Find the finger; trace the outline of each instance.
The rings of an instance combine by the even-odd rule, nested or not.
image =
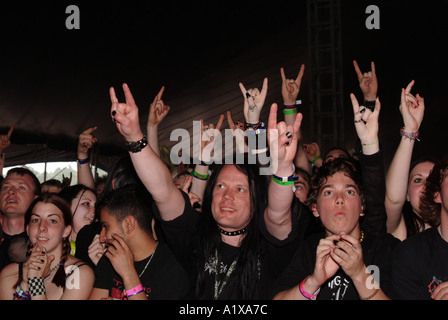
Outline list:
[[[376,76],[376,70],[374,61],[371,61],[371,70],[372,76]]]
[[[424,109],[424,98],[422,97],[418,94],[417,93],[416,97],[419,106],[423,106]]]
[[[240,89],[243,94],[243,95],[246,99],[246,93],[247,91],[243,84],[240,82],[239,85]]]
[[[117,99],[115,91],[113,87],[111,87],[109,91],[110,95],[111,101],[113,104],[118,103],[119,103],[118,99]]]
[[[297,113],[296,118],[293,125],[294,133],[297,137],[298,139],[298,134],[300,129],[303,118],[303,116],[301,112]]]
[[[351,103],[352,101],[353,112],[355,116],[358,112],[359,114],[359,105],[358,101],[356,97],[352,92],[350,95]],[[354,120],[358,120],[360,119],[356,119]]]
[[[188,194],[188,191],[190,186],[192,182],[192,178],[194,177],[191,176],[187,176],[181,189],[182,190],[186,193]]]
[[[90,134],[98,128],[99,127],[95,126],[90,128],[89,128],[82,133]]]
[[[305,69],[305,65],[303,64],[302,64],[298,75],[295,82],[300,89],[301,82],[304,74]]]
[[[282,82],[286,82],[286,78],[283,66],[280,70]]]
[[[7,134],[8,140],[10,138],[15,127],[15,125],[12,125]]]
[[[225,115],[221,114],[217,124],[216,126],[216,130],[220,131],[224,120],[224,116]]]
[[[276,103],[272,103],[268,119],[268,130],[277,128],[277,111],[278,107]]]
[[[355,70],[355,71],[357,75],[358,79],[362,79],[363,77],[362,73],[356,60],[354,60],[353,63]]]
[[[156,97],[159,99],[157,100],[161,100],[162,98],[163,93],[164,93],[165,88],[163,85]]]
[[[129,87],[125,82],[123,85],[124,96],[125,95],[126,104],[130,106],[136,106],[133,96]]]
[[[230,111],[227,111],[227,120],[231,129],[233,129],[235,125],[232,118],[231,113]]]
[[[262,96],[266,96],[267,95],[268,87],[268,79],[269,78],[265,77],[263,83],[261,94]]]
[[[415,83],[415,82],[413,79],[408,85],[405,90],[405,93],[408,94],[411,92],[412,88]]]

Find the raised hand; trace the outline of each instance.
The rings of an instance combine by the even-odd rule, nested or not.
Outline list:
[[[139,118],[139,111],[131,92],[129,87],[127,84],[123,84],[123,89],[125,97],[126,103],[120,103],[117,98],[115,91],[113,87],[110,88],[110,96],[112,104],[111,109],[111,115],[112,121],[116,124],[117,128],[127,141],[138,141],[144,137],[140,127]]]
[[[169,112],[170,108],[169,106],[165,105],[162,99],[163,91],[164,93],[165,88],[163,85],[159,92],[154,99],[150,106],[150,108],[148,118],[148,125],[151,126],[155,126],[159,125]]]
[[[289,170],[292,169],[292,164],[294,160],[298,144],[299,136],[299,131],[302,119],[302,114],[298,113],[293,125],[288,125],[283,121],[277,123],[277,114],[278,106],[274,103],[271,107],[269,116],[268,127],[268,140],[271,157],[277,157],[279,170],[285,169]],[[277,145],[273,145],[274,142]]]
[[[211,159],[211,153],[214,148],[215,138],[220,132],[224,120],[224,116],[222,113],[215,128],[213,123],[208,125],[204,125],[203,119],[200,119],[201,126],[200,137],[201,141],[200,142],[201,149],[200,150],[200,155],[199,159],[202,161],[209,162]]]
[[[418,131],[422,122],[424,115],[425,107],[424,100],[418,93],[415,98],[411,93],[412,88],[416,81],[412,80],[405,89],[402,89],[401,96],[401,101],[399,109],[402,115],[404,124],[404,131],[410,133]]]
[[[232,132],[233,136],[237,137],[236,142],[237,149],[240,153],[244,153],[247,152],[248,148],[244,138],[245,138],[245,126],[244,122],[240,121],[236,121],[236,124],[233,120],[230,111],[227,111],[227,120],[230,128]]]
[[[296,79],[287,79],[283,68],[280,69],[282,82],[282,94],[283,100],[285,105],[292,105],[296,104],[297,98],[300,91],[301,83],[304,73],[305,67],[306,66],[302,64],[298,75]]]
[[[10,139],[13,131],[15,127],[13,124],[6,135],[0,135],[0,154],[8,147],[9,147],[11,143]]]
[[[378,82],[376,73],[375,64],[372,60],[371,65],[371,70],[368,72],[362,73],[360,69],[356,60],[354,60],[353,63],[357,76],[359,83],[360,88],[364,95],[364,99],[369,101],[373,101],[377,98],[378,86]]]
[[[368,108],[364,106],[360,106],[353,92],[350,96],[353,108],[355,128],[358,136],[363,144],[368,144],[378,142],[378,135],[379,127],[378,120],[380,112],[381,105],[379,100],[380,99],[376,98],[375,107],[373,112]]]
[[[264,78],[263,84],[261,92],[257,89],[258,88],[246,90],[243,84],[239,83],[240,88],[244,98],[244,114],[246,122],[252,124],[257,124],[260,120],[260,115],[267,95],[268,85],[268,78]]]
[[[87,129],[80,134],[78,140],[77,153],[78,159],[87,159],[88,157],[88,152],[93,146],[97,141],[97,138],[94,137],[92,133],[97,129],[97,126],[95,126]]]
[[[303,146],[307,157],[310,162],[318,156],[320,156],[321,155],[319,145],[315,142],[313,142],[309,144],[304,144]]]

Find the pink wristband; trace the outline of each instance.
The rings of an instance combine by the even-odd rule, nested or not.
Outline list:
[[[299,288],[301,294],[306,298],[310,300],[316,300],[317,295],[320,291],[320,287],[315,293],[316,294],[310,294],[305,290],[303,286],[305,281],[310,277],[308,276],[300,283]]]
[[[141,283],[139,285],[131,289],[125,291],[127,297],[130,297],[142,292],[144,292],[144,289]]]

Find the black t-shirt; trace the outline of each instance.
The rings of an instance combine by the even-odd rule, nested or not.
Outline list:
[[[263,219],[259,219],[260,243],[260,251],[257,270],[258,280],[253,299],[268,299],[272,290],[272,285],[277,276],[286,268],[296,249],[299,242],[297,226],[298,215],[293,215],[293,229],[287,239],[281,241],[270,235],[266,229]],[[188,195],[182,192],[185,200],[185,207],[182,215],[171,221],[162,221],[156,206],[154,205],[155,216],[160,220],[160,224],[165,236],[166,241],[192,278],[192,284],[194,284],[198,275],[195,250],[201,250],[195,247],[195,237],[197,230],[198,219],[201,214],[191,207]],[[230,272],[228,279],[226,277],[240,249],[221,242],[218,251],[218,263],[216,263],[216,253],[212,253],[203,266],[198,267],[204,278],[204,286],[203,295],[191,298],[210,300],[215,298],[215,285],[219,293],[218,297],[220,300],[241,299],[241,292],[237,291],[238,280],[235,276],[235,271]],[[220,289],[224,279],[226,284]],[[240,267],[236,264],[235,268]]]
[[[375,277],[375,272],[379,271],[379,284],[384,293],[390,298],[392,293],[391,274],[391,258],[393,249],[400,241],[387,233],[382,233],[375,235],[365,233],[362,243],[363,257],[364,262],[367,268],[374,271],[372,276]],[[316,259],[316,250],[322,235],[315,234],[305,241],[300,244],[290,264],[285,272],[276,280],[273,296],[278,293],[292,288],[301,282],[305,278],[313,273]],[[354,285],[349,277],[348,277],[340,267],[337,273],[321,286],[317,300],[358,300],[359,296]]]
[[[154,255],[140,279],[146,295],[151,300],[177,300],[185,298],[187,296],[190,285],[188,277],[185,271],[176,259],[167,245],[159,242]],[[118,300],[127,299],[124,293],[125,289],[122,279],[115,271],[111,263],[107,257],[103,255],[99,262],[95,271],[95,279],[94,288],[106,289],[109,290],[109,296]],[[139,275],[144,269],[152,255],[145,259],[134,263],[135,269]]]
[[[431,294],[437,286],[443,282],[448,281],[448,244],[441,236],[436,227],[426,230],[403,241],[396,249],[394,253],[393,264],[393,296],[395,299],[408,300],[427,300],[431,299]]]

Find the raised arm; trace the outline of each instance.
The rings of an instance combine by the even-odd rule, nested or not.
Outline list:
[[[167,220],[172,220],[181,215],[185,206],[185,202],[180,190],[175,186],[170,173],[167,167],[159,157],[147,144],[146,138],[140,129],[138,109],[131,92],[127,84],[122,84],[126,102],[121,104],[116,97],[114,88],[110,88],[110,96],[112,104],[111,109],[111,115],[112,119],[116,124],[117,128],[127,142],[128,146],[135,147],[130,149],[130,156],[135,169],[140,179],[152,196],[160,212],[162,219]]]
[[[293,125],[288,125],[284,122],[277,123],[277,104],[273,104],[270,111],[268,125],[268,138],[271,161],[277,161],[278,166],[272,165],[277,168],[270,182],[268,190],[268,206],[265,211],[264,217],[266,226],[269,233],[280,240],[284,240],[292,230],[291,207],[294,196],[293,188],[294,180],[294,168],[293,163],[298,145],[299,131],[302,119],[302,114],[298,113]]]
[[[387,221],[387,229],[389,233],[395,234],[399,228],[404,228],[404,222],[402,214],[403,206],[406,200],[410,167],[415,140],[410,138],[404,134],[402,134],[401,140],[390,165],[386,177],[386,192],[385,205],[388,218]],[[410,134],[414,134],[418,132],[424,115],[425,107],[424,100],[419,94],[415,97],[410,93],[415,81],[411,81],[408,85],[406,89],[402,89],[401,96],[400,111],[402,115],[404,125],[403,132]]]
[[[159,144],[158,133],[158,127],[160,123],[161,123],[168,113],[171,108],[163,103],[162,96],[165,88],[163,85],[162,87],[154,99],[150,106],[147,125],[147,133],[148,141],[150,146],[156,154],[160,156]]]
[[[304,74],[305,67],[302,63],[298,76],[294,79],[287,79],[285,73],[284,68],[280,69],[281,74],[282,84],[283,112],[285,121],[287,125],[293,125],[296,119],[297,112],[297,101],[298,95],[300,91],[302,79]],[[307,172],[311,173],[311,166],[303,146],[302,132],[303,131],[299,130],[299,136],[298,145],[294,162],[295,166],[307,171]]]
[[[9,132],[5,135],[0,135],[0,177],[3,176],[3,170],[5,162],[6,155],[5,152],[6,148],[8,148],[9,147],[11,143],[10,138],[14,129],[15,126],[14,125],[7,131]]]
[[[222,113],[216,125],[216,126],[212,123],[205,127],[201,118],[201,142],[200,144],[201,148],[200,153],[201,151],[200,159],[203,161],[199,164],[196,164],[193,173],[193,179],[191,183],[190,193],[195,195],[200,198],[198,202],[202,207],[202,202],[204,193],[207,183],[209,172],[209,166],[207,165],[209,158],[207,154],[207,159],[204,159],[204,151],[206,147],[209,150],[213,150],[214,146],[215,138],[220,131],[223,123],[224,117]],[[207,136],[207,132],[210,132],[209,139],[202,139],[204,132]]]
[[[92,189],[96,189],[95,188],[94,178],[90,166],[90,159],[89,152],[93,146],[98,140],[93,136],[93,132],[97,129],[97,126],[86,129],[79,136],[77,150],[77,156],[78,178],[78,183],[86,186]]]

